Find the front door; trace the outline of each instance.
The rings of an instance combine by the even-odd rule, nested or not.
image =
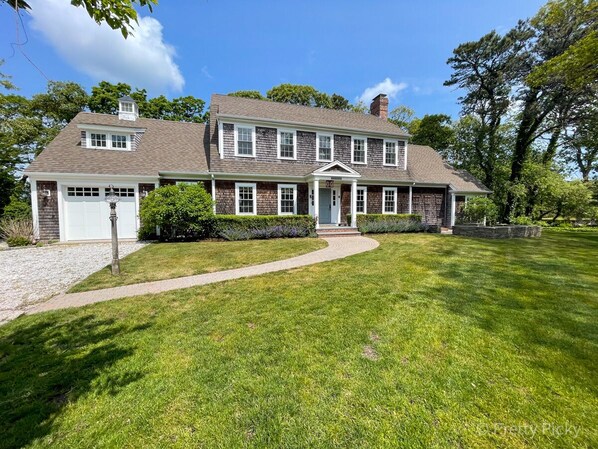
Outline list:
[[[332,200],[331,189],[327,188],[320,188],[319,191],[319,224],[331,224],[332,210]]]

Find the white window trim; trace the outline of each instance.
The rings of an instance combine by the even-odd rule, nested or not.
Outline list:
[[[293,129],[289,129],[279,128],[277,131],[277,158],[284,160],[297,160],[297,131]],[[293,157],[281,157],[281,132],[292,133],[293,135]]]
[[[132,138],[131,134],[118,132],[114,132],[91,130],[86,130],[86,149],[95,149],[117,151],[131,151],[131,144]],[[92,132],[94,134],[106,134],[106,146],[94,146],[91,144],[92,140],[91,136]],[[125,136],[126,138],[126,148],[118,148],[112,147],[112,140],[114,135]]]
[[[317,162],[330,162],[334,161],[334,136],[333,134],[325,133],[316,133],[316,158]],[[329,160],[323,159],[320,158],[320,149],[319,144],[320,140],[320,136],[329,137],[330,137],[330,144],[331,156]]]
[[[297,184],[278,184],[278,215],[297,215]],[[282,188],[293,188],[293,199],[294,203],[293,208],[293,213],[285,212],[283,213],[281,210],[281,192]]]
[[[383,165],[386,166],[398,167],[399,161],[399,152],[398,154],[399,149],[398,142],[397,140],[390,140],[384,139],[383,144]],[[395,150],[395,162],[394,164],[390,164],[386,162],[387,150],[386,145],[387,147],[387,143],[391,143],[394,144]]]
[[[235,183],[235,211],[236,215],[257,215],[257,192],[256,183]],[[253,190],[253,213],[249,213],[245,212],[241,213],[239,210],[239,187],[251,187]]]
[[[134,103],[130,101],[121,101],[119,105],[119,112],[128,113],[135,113],[135,110]],[[124,105],[130,106],[131,110],[125,110]]]
[[[364,192],[364,211],[362,212],[358,212],[356,211],[357,214],[367,214],[367,186],[359,186],[359,184],[356,188],[356,191],[361,190],[365,191]],[[357,197],[356,199],[356,208],[357,206]]]
[[[404,161],[404,170],[407,170],[407,165],[408,147],[408,142],[407,140],[403,140],[405,144]]]
[[[395,187],[384,187],[383,189],[382,204],[382,214],[396,214],[397,212],[397,201],[398,189]],[[386,192],[388,191],[393,191],[394,193],[394,202],[393,211],[388,213],[385,209],[385,205],[386,201],[385,202]]]
[[[256,156],[256,127],[253,125],[238,124],[234,124],[234,153],[236,157],[240,157],[255,158]],[[252,130],[252,155],[246,155],[238,153],[238,128],[247,128]]]
[[[351,136],[351,163],[354,164],[363,165],[367,165],[368,156],[368,152],[367,137],[359,136]],[[354,159],[354,144],[355,140],[363,140],[364,142],[365,158],[365,162],[356,162]]]

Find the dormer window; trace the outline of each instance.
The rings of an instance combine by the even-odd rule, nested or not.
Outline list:
[[[127,136],[125,135],[116,134],[112,134],[112,148],[117,149],[127,149]]]
[[[255,157],[255,127],[251,126],[239,125],[235,125],[235,156],[250,157]]]
[[[107,145],[107,134],[91,133],[90,136],[90,146],[94,148],[105,148]]]
[[[397,141],[385,140],[384,143],[384,165],[389,166],[398,166]]]
[[[121,120],[136,121],[139,116],[138,106],[134,99],[129,96],[124,96],[119,99],[119,119]]]

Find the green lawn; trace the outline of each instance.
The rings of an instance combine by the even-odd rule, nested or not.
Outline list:
[[[284,272],[189,289],[97,304],[89,307],[24,317],[0,328],[0,447],[118,448],[211,447],[504,448],[598,447],[598,314],[598,233],[548,232],[539,240],[490,241],[431,234],[379,236],[379,249],[345,259]]]
[[[256,240],[228,242],[211,241],[180,243],[156,243],[148,245],[121,260],[121,276],[113,276],[109,265],[70,288],[69,292],[78,292],[173,278],[219,271],[284,259],[324,248],[327,244],[324,240],[312,238]]]

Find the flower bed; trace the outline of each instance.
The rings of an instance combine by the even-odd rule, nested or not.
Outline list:
[[[218,238],[223,238],[227,240],[243,240],[258,239],[281,238],[306,237],[315,235],[315,221],[313,217],[306,215],[273,216],[267,215],[246,216],[226,215],[215,215],[212,236]]]

